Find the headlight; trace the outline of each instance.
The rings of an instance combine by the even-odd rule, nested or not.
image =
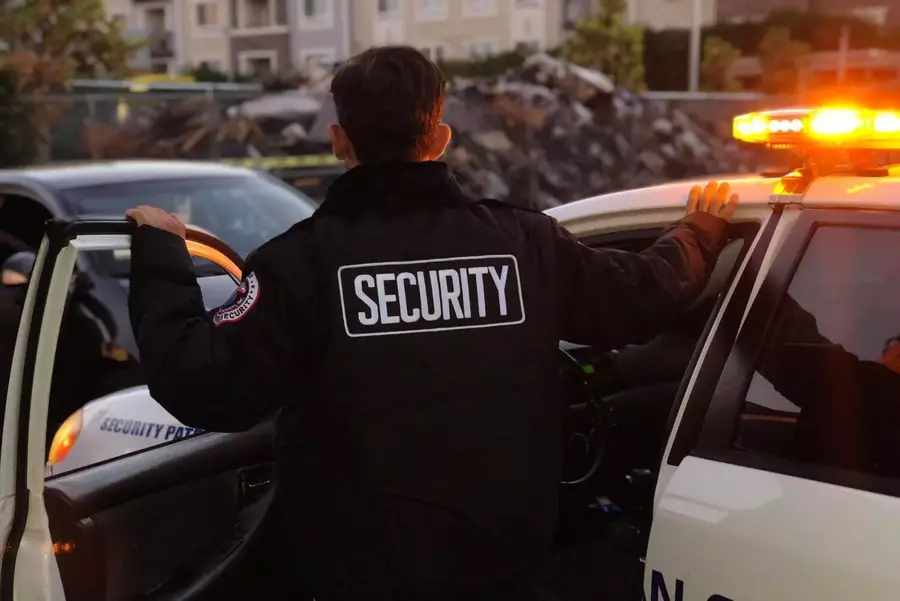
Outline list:
[[[48,465],[56,465],[63,461],[77,440],[81,430],[83,421],[83,410],[81,408],[66,419],[66,420],[59,428],[55,434],[50,447],[48,455]]]

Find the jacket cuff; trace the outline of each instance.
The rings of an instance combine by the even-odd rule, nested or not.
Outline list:
[[[697,211],[686,216],[679,221],[676,225],[683,225],[689,227],[697,238],[704,250],[711,252],[719,252],[727,245],[728,239],[728,232],[729,222],[719,217],[706,212]]]
[[[131,273],[148,273],[165,274],[177,280],[182,276],[194,277],[193,264],[186,247],[185,240],[176,234],[155,227],[143,225],[137,228],[132,236],[131,257]]]

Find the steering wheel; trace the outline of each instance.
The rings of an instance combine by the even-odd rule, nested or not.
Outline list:
[[[598,471],[603,461],[606,437],[609,424],[605,409],[595,398],[584,376],[582,365],[567,351],[560,347],[558,354],[560,361],[559,378],[562,388],[563,397],[569,401],[566,417],[566,436],[564,474],[560,484],[572,486],[582,484],[590,480]]]
[[[243,258],[222,240],[213,234],[195,226],[186,226],[186,246],[190,255],[208,260],[217,266],[221,268],[237,282],[241,281],[244,264]]]

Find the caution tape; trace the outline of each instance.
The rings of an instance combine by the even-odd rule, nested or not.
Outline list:
[[[230,158],[222,159],[218,162],[231,165],[257,169],[269,169],[324,166],[337,165],[341,163],[334,155],[328,154],[323,154],[319,155],[306,155],[252,158],[251,157],[241,158]]]

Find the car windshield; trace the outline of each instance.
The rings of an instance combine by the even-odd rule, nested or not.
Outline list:
[[[127,209],[140,205],[152,205],[176,214],[185,222],[215,235],[244,257],[267,241],[280,234],[297,222],[309,217],[315,209],[315,203],[303,194],[277,180],[265,176],[239,175],[237,176],[146,181],[109,184],[71,189],[64,192],[63,197],[71,206],[72,212],[81,218],[102,218],[121,217]],[[128,277],[130,261],[129,252],[98,252],[94,257],[101,263],[100,268],[115,277]]]

